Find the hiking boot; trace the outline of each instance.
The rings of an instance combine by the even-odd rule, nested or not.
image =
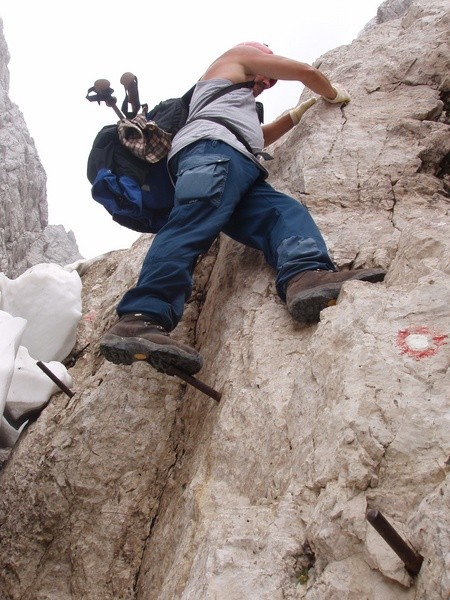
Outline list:
[[[107,360],[116,364],[123,364],[128,365],[136,361],[146,361],[161,373],[173,374],[170,367],[175,367],[190,375],[197,373],[202,367],[203,359],[194,349],[170,338],[168,332],[160,325],[156,323],[147,315],[140,313],[123,315],[119,320],[102,338],[100,344],[100,350]]]
[[[384,279],[386,272],[379,268],[368,269],[348,270],[337,272],[323,270],[305,271],[293,277],[288,283],[286,294],[287,307],[290,314],[298,321],[307,324],[319,322],[321,310],[335,304],[343,283],[349,280],[358,280],[372,282],[379,282]]]

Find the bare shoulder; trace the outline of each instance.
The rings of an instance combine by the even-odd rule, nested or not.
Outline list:
[[[206,80],[218,78],[228,79],[233,82],[239,82],[248,80],[252,75],[252,73],[248,72],[245,66],[245,57],[247,48],[237,46],[228,50],[216,59],[207,69],[201,79]]]

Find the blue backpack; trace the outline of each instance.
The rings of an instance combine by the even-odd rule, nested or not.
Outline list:
[[[93,199],[101,204],[110,214],[115,222],[132,230],[143,233],[156,233],[164,226],[174,205],[174,187],[169,175],[166,157],[154,163],[150,163],[136,156],[120,142],[117,124],[104,126],[95,137],[87,162],[87,177],[92,186],[91,191]],[[155,121],[159,127],[174,136],[187,121],[190,102],[195,86],[182,96],[162,101],[146,114],[147,121]],[[229,85],[215,93],[205,101],[204,106],[226,93],[242,87],[253,87],[253,81]],[[241,142],[251,151],[246,141],[227,123],[219,119],[213,119],[232,131]],[[262,104],[257,102],[257,109],[262,123]]]

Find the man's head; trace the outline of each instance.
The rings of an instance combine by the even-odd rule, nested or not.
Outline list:
[[[273,54],[273,51],[269,48],[267,44],[259,43],[261,42],[244,42],[237,45],[241,46],[242,45],[247,46],[251,46],[256,48],[268,54]]]
[[[261,51],[267,54],[273,54],[273,51],[265,44],[259,42],[255,42],[249,41],[251,42],[246,42],[238,44],[238,46],[250,46],[256,48]],[[263,81],[265,78],[268,82],[268,86],[269,88],[276,84],[277,80],[275,79],[270,79],[259,76],[255,76],[255,82],[259,83],[257,78],[260,77]],[[259,95],[263,90],[267,86],[265,86],[260,89],[256,95]]]

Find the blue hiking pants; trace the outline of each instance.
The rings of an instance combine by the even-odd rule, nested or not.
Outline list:
[[[266,260],[276,271],[276,290],[284,302],[287,282],[299,272],[316,269],[335,270],[320,232],[305,206],[294,199],[273,189],[265,180],[260,169],[248,158],[227,144],[217,140],[200,140],[183,149],[172,158],[170,167],[176,178],[175,203],[168,222],[155,236],[144,261],[136,287],[126,293],[117,308],[118,316],[137,311],[148,314],[169,331],[175,328],[182,316],[185,304],[191,295],[193,270],[199,255],[206,253],[220,232],[243,244],[262,251]]]

